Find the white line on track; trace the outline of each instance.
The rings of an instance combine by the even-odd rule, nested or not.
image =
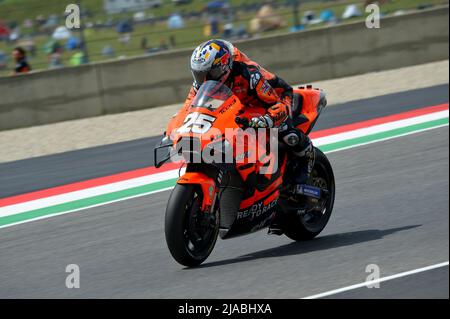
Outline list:
[[[385,277],[380,278],[375,280],[368,281],[361,283],[329,291],[314,295],[306,297],[300,299],[317,299],[333,295],[352,290],[365,287],[379,283],[395,279],[400,278],[419,273],[447,266],[449,266],[449,261],[436,264],[425,267],[412,270]]]
[[[139,194],[124,198],[109,201],[80,208],[52,214],[42,216],[22,221],[0,226],[0,229],[14,226],[31,222],[44,219],[67,214],[80,211],[91,209],[107,205],[124,201],[141,197],[170,190],[174,188],[173,186],[164,188],[153,191],[148,192]]]
[[[327,154],[345,150],[363,146],[372,144],[385,141],[391,140],[406,136],[424,132],[444,127],[448,127],[450,125],[447,123],[445,124],[439,125],[428,128],[416,130],[409,132],[384,138],[378,139],[373,140],[368,142],[359,143],[345,147],[339,148],[337,148],[339,149],[323,152]],[[316,146],[314,142],[313,140],[313,145]]]
[[[388,131],[406,127],[409,126],[428,122],[449,117],[449,110],[441,111],[400,120],[384,123],[362,128],[341,133],[333,134],[325,137],[317,138],[313,140],[315,146],[319,146],[343,141],[366,136],[378,133],[382,133]]]
[[[0,217],[4,217],[51,206],[96,196],[141,186],[166,180],[179,177],[179,172],[184,173],[184,167],[181,171],[177,169],[140,177],[130,179],[99,186],[92,187],[88,188],[52,196],[29,201],[0,208]]]

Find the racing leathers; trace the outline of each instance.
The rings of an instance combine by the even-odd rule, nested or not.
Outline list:
[[[298,183],[305,183],[312,169],[314,158],[314,154],[311,141],[307,135],[297,128],[293,126],[291,115],[291,106],[293,98],[293,89],[281,78],[269,72],[255,62],[249,59],[245,54],[234,47],[233,62],[231,74],[225,83],[246,107],[263,106],[266,110],[266,115],[250,120],[250,126],[257,128],[260,127],[272,127],[279,128],[280,143],[281,142],[289,146],[293,153],[300,158],[303,163],[303,171],[299,173]],[[194,82],[184,106],[188,106],[194,98],[199,87],[198,83]]]

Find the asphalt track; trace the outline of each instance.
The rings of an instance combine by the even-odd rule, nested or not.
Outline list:
[[[449,176],[449,151],[448,126],[334,153],[328,155],[335,171],[337,186],[335,210],[327,228],[316,240],[296,244],[285,237],[267,236],[264,230],[245,237],[223,241],[219,240],[213,253],[203,266],[195,269],[184,269],[173,261],[165,245],[163,229],[163,215],[169,192],[163,192],[57,217],[14,226],[0,230],[0,298],[79,298],[84,297],[121,298],[300,298],[363,282],[369,274],[365,272],[367,264],[378,264],[383,277],[449,260]],[[360,289],[333,296],[337,298],[362,297],[417,298],[421,297],[448,298],[448,267],[381,283],[379,289]],[[413,108],[448,102],[448,86],[434,88],[436,95],[431,99],[428,91],[399,94],[396,101],[390,103],[390,113],[376,115],[392,97],[379,97],[373,102],[376,107],[368,108],[368,100],[340,106],[354,121],[363,120],[356,115],[374,117],[397,113]],[[26,183],[34,179],[34,189],[45,186],[38,174],[45,174],[45,167],[40,171],[28,172],[10,179],[17,182],[15,192],[24,192]],[[66,289],[67,264],[79,264],[81,275],[81,287],[77,289]],[[339,108],[329,108],[324,114],[336,112],[321,128],[340,125]],[[65,174],[82,179],[82,174],[77,174],[78,165],[71,168],[71,162],[67,162]],[[91,159],[99,175],[104,165]],[[1,165],[17,165],[25,169],[27,160]],[[3,170],[6,166],[0,166],[3,181],[8,173]],[[120,159],[110,157],[112,164]],[[61,176],[64,171],[61,167],[57,172]]]

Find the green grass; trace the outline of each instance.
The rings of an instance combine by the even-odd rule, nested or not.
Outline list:
[[[54,14],[62,14],[69,3],[78,3],[78,0],[0,0],[0,20],[13,21],[13,20],[22,21],[27,18],[34,17],[40,14],[47,16]],[[191,3],[177,6],[173,4],[171,0],[162,0],[162,6],[158,8],[148,9],[145,13],[150,13],[157,17],[163,16],[167,16],[176,11],[199,11],[211,0],[193,0]],[[96,18],[106,18],[107,16],[103,10],[103,0],[82,0],[82,7],[86,10],[94,14]],[[236,6],[244,4],[258,3],[262,0],[231,0],[229,1],[232,6]],[[130,16],[130,14],[125,14],[126,16]]]
[[[147,37],[148,46],[156,47],[160,45],[161,41],[169,42],[169,37],[174,36],[177,42],[176,49],[192,47],[208,38],[203,35],[204,21],[186,21],[186,28],[178,30],[168,30],[165,23],[149,25],[137,25],[128,44],[123,46],[118,40],[118,35],[114,28],[101,30],[87,29],[85,35],[91,62],[101,61],[105,59],[101,54],[101,49],[108,44],[114,48],[116,55],[128,57],[145,54],[140,48],[141,37]],[[26,18],[35,17],[39,14],[50,15],[64,12],[66,1],[56,0],[0,0],[0,20],[15,21],[21,22]],[[326,8],[330,8],[339,18],[348,4],[358,3],[362,12],[364,0],[338,0],[333,2],[327,1],[313,1],[305,2],[300,8],[300,16],[307,10],[313,10],[317,13]],[[448,0],[395,0],[380,7],[383,13],[391,13],[400,9],[412,9],[421,4],[448,4]],[[182,6],[174,6],[170,0],[166,0],[162,7],[148,11],[157,16],[166,16],[173,12],[182,9],[188,11],[201,9],[208,1],[204,0],[194,0],[191,4]],[[29,59],[34,70],[46,68],[48,63],[47,56],[43,51],[43,47],[49,40],[49,36],[41,36],[33,38],[38,50],[37,56]],[[86,21],[95,21],[99,19],[104,21],[107,17],[103,10],[103,0],[83,0],[85,7],[95,15],[91,18],[86,18]],[[280,8],[277,13],[281,15],[287,23],[286,27],[268,33],[275,34],[288,31],[293,24],[293,17],[290,8]],[[234,24],[248,26],[249,20],[254,17],[255,13],[245,14],[240,13],[238,18],[243,21]],[[8,53],[12,50],[13,45],[8,45],[4,42],[0,42],[0,51]],[[255,0],[231,0],[232,5],[260,2]],[[75,52],[63,52],[63,62],[66,66],[70,57]],[[11,71],[0,70],[0,75],[8,75]],[[31,30],[21,30],[24,35]],[[123,18],[123,13],[115,18],[118,19]],[[9,61],[9,70],[13,64]],[[314,28],[321,27],[317,24]]]

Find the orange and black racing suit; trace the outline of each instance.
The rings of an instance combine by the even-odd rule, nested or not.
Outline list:
[[[229,81],[233,92],[243,104],[250,107],[255,106],[263,106],[273,122],[273,127],[279,127],[289,116],[291,109],[292,94],[293,90],[283,79],[269,72],[255,62],[249,59],[246,55],[235,48],[233,68]]]
[[[256,106],[263,106],[266,110],[273,122],[273,126],[280,128],[279,133],[280,142],[284,143],[290,147],[294,154],[300,157],[311,157],[312,143],[308,136],[298,129],[293,126],[291,116],[291,107],[293,96],[293,88],[286,83],[283,79],[269,72],[255,62],[251,60],[243,53],[234,47],[234,60],[232,72],[226,84],[230,87],[233,93],[238,97],[242,104],[249,107]],[[195,96],[198,87],[195,82],[189,93],[186,105],[189,105],[191,101]],[[314,159],[309,159],[307,171],[312,170],[311,163]],[[295,143],[290,143],[292,135],[296,135]],[[309,173],[302,175],[309,175]]]
[[[262,106],[267,110],[267,114],[272,118],[274,127],[277,127],[287,119],[290,113],[293,89],[283,80],[277,76],[269,72],[250,59],[243,53],[234,47],[234,61],[232,71],[230,76],[226,83],[243,104],[249,107],[256,106]],[[194,97],[199,86],[195,82],[188,96],[186,103],[189,104]]]

